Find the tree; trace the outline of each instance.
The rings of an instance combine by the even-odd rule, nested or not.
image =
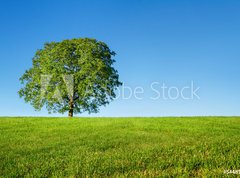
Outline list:
[[[115,91],[121,84],[117,70],[114,69],[113,65],[115,61],[112,56],[115,56],[115,52],[110,50],[108,46],[103,42],[87,38],[79,38],[77,39],[65,40],[61,42],[54,42],[46,43],[43,49],[38,50],[32,60],[33,65],[30,69],[25,71],[20,80],[24,86],[19,91],[19,96],[24,98],[25,102],[30,103],[36,110],[40,110],[45,105],[49,113],[54,112],[65,113],[67,110],[69,113],[69,117],[73,117],[73,113],[81,113],[86,111],[90,113],[95,113],[99,111],[99,107],[107,104],[116,97]]]

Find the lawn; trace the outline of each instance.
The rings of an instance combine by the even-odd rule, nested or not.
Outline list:
[[[240,170],[240,117],[183,117],[181,118],[71,118],[0,118],[0,177],[48,177],[50,176],[59,177],[156,177],[167,176],[200,177],[204,176],[211,177],[227,176],[223,170]]]

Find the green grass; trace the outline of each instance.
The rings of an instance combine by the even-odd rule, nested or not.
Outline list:
[[[224,170],[240,170],[240,117],[194,117],[192,118],[75,118],[71,119],[65,118],[0,118],[0,177],[47,177],[51,176],[58,177],[127,177],[159,177],[166,176],[201,177],[224,176]]]

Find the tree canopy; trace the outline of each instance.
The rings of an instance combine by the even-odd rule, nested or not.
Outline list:
[[[23,86],[19,91],[19,95],[24,98],[24,100],[32,105],[36,110],[40,110],[45,105],[49,113],[54,112],[64,113],[68,111],[71,118],[74,113],[83,113],[81,112],[95,113],[99,111],[99,107],[107,104],[116,97],[115,91],[121,84],[117,70],[113,67],[115,52],[109,49],[109,47],[103,42],[95,40],[97,39],[81,38],[65,40],[61,42],[55,42],[45,43],[43,49],[37,50],[35,55],[32,60],[32,67],[24,73],[20,79]]]

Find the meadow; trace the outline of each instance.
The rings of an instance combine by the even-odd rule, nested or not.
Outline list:
[[[240,170],[240,117],[182,117],[160,118],[49,118],[19,117],[14,118],[2,117],[0,120],[0,176],[3,177],[171,177],[205,177],[238,176],[233,174],[224,174],[224,170]]]

